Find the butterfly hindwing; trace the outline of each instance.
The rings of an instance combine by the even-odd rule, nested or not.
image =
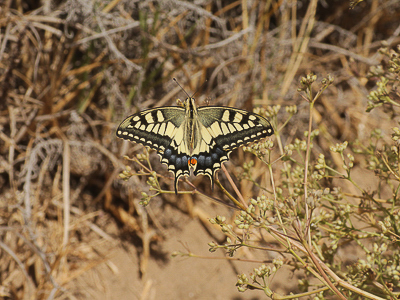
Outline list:
[[[189,163],[190,155],[186,152],[182,152],[178,151],[179,147],[173,139],[171,144],[167,147],[164,153],[159,153],[161,160],[163,164],[167,165],[169,171],[173,173],[175,178],[174,186],[176,195],[178,188],[178,181],[181,176],[190,176],[190,171],[188,161]]]
[[[197,164],[194,173],[195,176],[202,174],[206,175],[210,178],[213,188],[214,184],[214,177],[216,172],[220,169],[223,162],[228,160],[229,158],[230,151],[223,150],[222,147],[214,143],[214,145],[209,148],[209,151],[200,152],[194,156],[197,160]]]

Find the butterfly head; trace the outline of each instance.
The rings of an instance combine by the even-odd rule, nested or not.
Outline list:
[[[189,97],[185,99],[184,106],[187,112],[194,113],[192,112],[197,111],[197,108],[195,103],[195,99],[193,97]]]

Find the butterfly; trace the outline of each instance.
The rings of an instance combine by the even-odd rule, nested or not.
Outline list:
[[[182,106],[169,106],[150,109],[129,116],[120,124],[116,132],[117,137],[147,146],[155,150],[160,157],[161,163],[165,164],[174,175],[175,195],[178,191],[178,181],[181,176],[189,176],[192,169],[194,175],[204,174],[209,177],[213,187],[215,173],[220,169],[223,162],[227,161],[232,150],[241,146],[272,135],[274,131],[269,121],[258,114],[230,107],[212,106],[197,107],[193,97],[188,96]]]

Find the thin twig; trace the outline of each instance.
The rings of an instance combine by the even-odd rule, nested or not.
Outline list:
[[[62,247],[64,251],[68,244],[69,238],[70,214],[70,149],[69,145],[68,140],[64,139],[63,160],[63,171],[62,175],[63,189],[63,227],[64,225],[63,236]]]
[[[25,268],[24,264],[21,261],[11,248],[10,248],[4,243],[0,240],[0,248],[1,248],[12,257],[17,264],[20,268],[25,278],[28,283],[29,297],[26,298],[28,299],[32,299],[33,292],[34,286],[32,279],[26,271]]]
[[[243,36],[250,32],[254,31],[253,30],[251,27],[247,27],[249,28],[244,29],[228,38],[219,42],[212,44],[207,44],[209,45],[194,48],[193,51],[198,52],[200,52],[206,50],[213,50],[215,49],[224,47],[233,42],[239,39]]]
[[[364,63],[368,65],[375,65],[379,63],[376,59],[365,57],[349,50],[338,46],[322,43],[311,40],[309,43],[309,47],[313,47],[314,48],[327,50],[341,54],[352,58],[356,60]]]
[[[121,53],[115,45],[110,36],[108,35],[110,34],[104,34],[104,38],[105,38],[111,51],[117,58],[122,60],[123,61],[124,61],[127,66],[136,70],[137,71],[141,71],[142,69],[142,67],[138,65],[127,59],[125,55]],[[97,18],[97,22],[99,26],[99,27],[103,33],[106,33],[106,31],[100,18]]]
[[[233,180],[229,174],[229,173],[226,169],[223,163],[221,165],[222,172],[223,171],[231,185],[235,191],[241,202],[243,206],[244,206],[247,210],[248,206],[241,193],[237,187]]]
[[[93,40],[101,38],[105,38],[115,33],[116,33],[129,30],[140,26],[140,22],[139,21],[135,21],[123,26],[104,31],[100,32],[102,33],[94,34],[92,35],[81,39],[75,42],[74,42],[72,46],[75,46],[86,43]],[[149,18],[148,22],[152,21]]]

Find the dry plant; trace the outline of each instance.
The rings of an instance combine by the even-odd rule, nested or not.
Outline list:
[[[284,263],[314,275],[320,281],[313,286],[305,279],[299,286],[297,297],[305,293],[328,296],[398,298],[398,270],[393,267],[398,236],[397,162],[398,150],[391,150],[387,132],[397,116],[398,99],[396,69],[397,64],[390,49],[399,43],[398,1],[362,1],[349,10],[350,3],[279,1],[110,1],[7,1],[0,5],[0,297],[7,299],[47,299],[84,298],[83,292],[73,287],[73,280],[108,259],[109,249],[119,243],[119,239],[109,234],[107,224],[117,221],[126,230],[143,242],[140,273],[145,275],[150,254],[150,242],[159,241],[158,218],[138,203],[156,197],[168,203],[180,203],[171,188],[171,179],[154,154],[135,146],[129,150],[117,142],[115,132],[116,124],[129,114],[145,108],[172,104],[182,91],[172,80],[174,76],[190,91],[197,92],[199,105],[210,98],[213,103],[249,109],[262,106],[260,112],[271,118],[278,133],[274,140],[246,149],[260,158],[239,151],[230,160],[238,166],[219,176],[221,190],[212,197],[226,204],[225,195],[236,202],[241,211],[237,216],[235,228],[221,216],[212,220],[226,229],[231,240],[225,245],[212,245],[211,249],[222,247],[232,254],[247,242],[253,226],[260,226],[279,241],[282,260],[258,268],[251,278],[241,275],[238,283],[239,289],[260,288],[271,297],[278,298],[264,281]],[[361,158],[367,155],[369,167],[375,169],[382,191],[370,191],[357,186],[359,178],[352,178],[349,172],[354,166],[363,166]],[[305,100],[298,96],[296,79],[311,70],[324,78],[330,72],[336,81],[314,101],[313,77],[306,78],[301,88]],[[364,252],[363,261],[339,263],[335,256],[346,244],[357,244]],[[199,177],[187,182],[187,194],[210,196],[208,181]],[[356,154],[352,155],[343,142],[360,139]],[[116,176],[129,163],[127,174],[132,177],[126,184]],[[353,217],[373,228],[360,230],[361,222],[348,229]],[[376,84],[380,87],[370,95],[369,114],[365,113],[367,96]],[[122,160],[123,155],[133,156],[139,152],[135,164]],[[350,183],[342,186],[335,181],[338,176]],[[386,40],[387,49],[380,52],[381,40]],[[263,247],[261,237],[251,247]],[[290,264],[287,259],[289,253],[297,259]],[[239,197],[233,196],[232,186],[236,186]],[[380,195],[389,190],[394,196]],[[393,139],[399,135],[395,129]]]

